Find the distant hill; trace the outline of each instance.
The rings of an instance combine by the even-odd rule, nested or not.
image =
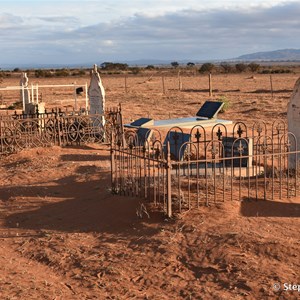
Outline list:
[[[125,63],[131,66],[145,66],[149,65],[162,66],[170,66],[172,61],[177,61],[181,65],[185,65],[189,62],[192,62],[196,64],[201,64],[207,62],[218,63],[226,61],[234,62],[237,61],[263,61],[272,63],[273,62],[285,62],[289,61],[292,62],[296,61],[300,62],[300,49],[283,49],[273,51],[259,52],[248,54],[242,55],[236,58],[220,59],[184,59],[176,60],[176,58],[168,60],[160,59],[151,59],[125,60],[111,61],[114,62]],[[104,61],[87,62],[82,61],[82,62],[63,64],[56,63],[50,64],[33,63],[1,64],[0,66],[0,70],[12,70],[15,68],[19,68],[23,70],[29,69],[33,69],[72,68],[92,68],[96,62],[99,67]]]
[[[293,61],[300,60],[300,49],[282,49],[284,50],[279,50],[263,52],[259,52],[250,54],[243,55],[236,58],[236,60],[256,60],[277,61]]]

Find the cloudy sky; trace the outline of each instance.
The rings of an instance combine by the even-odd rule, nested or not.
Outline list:
[[[300,49],[300,0],[295,1],[233,0],[213,0],[209,1],[191,0],[80,0],[0,0],[1,7],[0,14],[0,67],[7,64],[64,64],[112,61],[112,62],[137,60],[141,59],[182,60],[187,59],[191,61],[232,58],[241,55],[255,52],[291,48]]]

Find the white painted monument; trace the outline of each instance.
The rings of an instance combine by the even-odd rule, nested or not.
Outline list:
[[[288,131],[294,134],[297,140],[297,149],[295,144],[292,139],[290,140],[291,144],[291,148],[290,151],[300,150],[300,78],[299,78],[296,83],[294,87],[294,89],[292,95],[288,104],[287,119],[288,117]],[[289,157],[289,166],[290,168],[295,169],[296,165],[296,158],[298,155],[298,160],[300,159],[300,155],[290,154]]]

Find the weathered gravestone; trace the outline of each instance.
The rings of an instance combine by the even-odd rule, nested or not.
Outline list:
[[[34,98],[32,94],[32,98],[30,92],[30,91],[28,87],[28,81],[27,73],[22,73],[22,75],[20,81],[21,91],[20,91],[22,103],[23,103],[23,107],[24,113],[28,115],[35,114],[40,113],[38,114],[45,113],[45,105],[44,101],[39,103],[34,101]]]
[[[20,83],[21,88],[20,93],[20,97],[23,104],[23,108],[26,114],[27,114],[31,113],[32,107],[30,104],[31,104],[30,93],[28,87],[28,80],[27,73],[23,72],[21,76]]]
[[[97,65],[95,64],[93,69],[91,75],[90,85],[88,90],[89,102],[89,113],[92,114],[103,114],[102,121],[102,125],[104,125],[105,119],[104,120],[105,104],[105,91],[99,74],[97,70]]]
[[[34,103],[32,102],[26,105],[25,113],[28,114],[42,114],[46,112],[45,106],[45,102]]]
[[[296,83],[294,87],[294,89],[292,95],[288,104],[287,119],[288,117],[288,131],[294,134],[296,138],[297,142],[296,144],[293,140],[292,138],[291,142],[291,146],[290,151],[295,151],[300,149],[300,78],[299,78]],[[300,157],[299,155],[294,154],[290,154],[289,157],[289,167],[293,169],[295,169],[297,161],[297,156]]]

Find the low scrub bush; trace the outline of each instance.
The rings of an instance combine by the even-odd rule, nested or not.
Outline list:
[[[229,100],[226,96],[222,95],[224,96],[220,96],[217,100],[217,101],[221,102],[225,103],[224,104],[220,112],[221,113],[223,113],[230,108],[231,105]]]

